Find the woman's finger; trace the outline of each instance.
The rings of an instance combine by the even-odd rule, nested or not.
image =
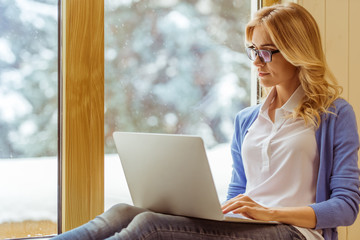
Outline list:
[[[248,207],[256,207],[259,205],[252,201],[248,201],[238,200],[236,201],[232,201],[222,207],[223,214],[224,213],[233,212],[235,209],[247,206]]]

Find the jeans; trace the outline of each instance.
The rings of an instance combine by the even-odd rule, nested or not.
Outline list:
[[[210,239],[214,240],[247,239],[271,240],[290,239],[301,239],[305,240],[305,238],[298,230],[291,226],[282,224],[277,225],[228,222],[216,221],[155,213],[143,209],[124,204],[117,204],[91,221],[79,227],[59,235],[53,238],[55,240],[89,240],[101,239],[114,240],[135,240],[140,239],[144,240],[161,239],[184,239],[201,240]]]

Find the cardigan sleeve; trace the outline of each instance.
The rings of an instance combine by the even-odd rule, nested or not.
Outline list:
[[[317,191],[317,203],[311,205],[315,212],[317,219],[316,229],[335,228],[339,226],[344,226],[351,225],[356,219],[359,209],[360,196],[359,187],[359,176],[358,159],[359,139],[355,115],[353,109],[344,99],[335,103],[335,114],[329,114],[324,118],[317,135],[320,155],[320,162]]]
[[[236,196],[245,192],[246,186],[246,182],[247,182],[244,170],[241,154],[241,141],[240,137],[241,133],[239,132],[241,131],[239,121],[239,114],[238,114],[235,119],[235,129],[231,145],[231,153],[233,161],[233,166],[232,175],[228,190],[227,200],[228,200]]]
[[[231,146],[231,152],[233,160],[233,168],[232,175],[228,190],[227,200],[228,200],[240,194],[244,193],[246,189],[246,185],[247,181],[244,169],[242,157],[241,152],[241,148],[243,140],[249,128],[256,119],[258,115],[259,111],[261,105],[258,105],[246,108],[239,112],[236,117],[234,123],[234,132],[232,141]]]

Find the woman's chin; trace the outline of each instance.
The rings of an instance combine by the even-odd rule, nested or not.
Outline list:
[[[263,87],[269,88],[274,86],[275,85],[273,81],[269,80],[270,79],[259,78],[259,84]]]

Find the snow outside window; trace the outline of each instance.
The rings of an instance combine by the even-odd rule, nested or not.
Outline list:
[[[57,233],[57,157],[58,123],[57,119],[58,105],[58,84],[57,79],[58,71],[57,67],[58,61],[58,15],[57,0],[0,0],[0,183],[0,239],[8,238],[42,236]]]

